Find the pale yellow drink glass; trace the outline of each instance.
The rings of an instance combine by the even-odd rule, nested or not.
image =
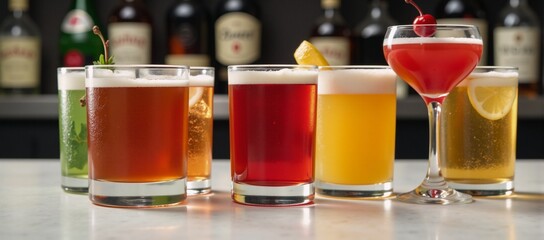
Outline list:
[[[458,190],[475,196],[508,195],[512,193],[514,189],[513,183],[515,166],[518,99],[518,69],[513,67],[499,67],[478,67],[462,82],[454,89],[446,99],[443,106],[441,137],[443,145],[441,169],[442,174],[450,186]]]
[[[190,72],[189,83],[190,89],[189,106],[188,139],[189,143],[188,148],[188,158],[187,175],[188,179],[187,186],[187,193],[191,195],[206,194],[211,192],[211,175],[212,155],[213,133],[213,108],[214,86],[214,74],[215,72],[213,67],[200,67],[190,66]]]
[[[393,169],[395,149],[396,105],[396,74],[387,66],[328,66],[319,68],[318,87],[316,155],[316,192],[322,195],[342,197],[383,197],[391,195],[392,191]]]

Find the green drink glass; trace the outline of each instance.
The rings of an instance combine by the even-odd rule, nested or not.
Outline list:
[[[61,173],[62,174],[61,185],[64,191],[71,193],[88,193],[88,173],[87,150],[87,134],[86,109],[84,100],[85,94],[85,69],[82,67],[63,67],[57,69],[58,77],[59,115],[59,129]]]

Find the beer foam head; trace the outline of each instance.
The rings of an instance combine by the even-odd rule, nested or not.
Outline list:
[[[205,87],[212,86],[213,88],[214,84],[214,79],[213,77],[209,75],[202,74],[200,75],[190,76],[189,79],[189,85],[192,86],[207,86]]]
[[[229,69],[228,75],[228,79],[229,85],[236,85],[259,84],[317,84],[317,71],[304,69],[293,69],[285,68],[276,71],[268,70],[255,70],[233,71]]]
[[[467,86],[469,83],[469,81],[478,81],[479,85],[496,86],[517,86],[518,82],[519,75],[517,71],[513,71],[503,72],[497,71],[481,72],[475,71],[468,76],[465,80],[461,82],[458,86]]]
[[[137,78],[134,70],[120,70],[100,69],[92,69],[88,71],[85,83],[85,87],[158,87],[167,87],[188,86],[189,80],[184,76],[174,75],[176,76],[161,75],[139,74]]]
[[[318,94],[396,94],[396,74],[390,68],[376,69],[364,69],[360,68],[336,69],[333,70],[325,68],[319,71],[318,84]]]
[[[73,72],[58,73],[58,90],[84,90],[85,88],[85,72],[83,71],[71,71]]]

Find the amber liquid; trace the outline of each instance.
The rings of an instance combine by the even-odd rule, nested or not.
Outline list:
[[[202,98],[194,105],[189,110],[189,122],[188,139],[189,143],[188,158],[188,172],[187,176],[189,181],[196,181],[210,178],[211,172],[213,132],[213,87],[202,87],[204,91]]]
[[[514,172],[516,141],[517,101],[517,97],[509,113],[499,120],[490,120],[483,117],[473,108],[469,99],[466,86],[457,86],[449,95],[443,103],[442,126],[441,132],[443,147],[441,159],[442,173],[447,181],[470,184],[488,184],[499,183],[513,180]]]
[[[106,87],[102,88],[87,88],[88,129],[89,177],[94,180],[118,182],[148,182],[168,180],[183,178],[186,173],[187,145],[188,87]]]

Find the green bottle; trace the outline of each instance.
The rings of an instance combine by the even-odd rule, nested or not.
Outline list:
[[[61,56],[60,65],[66,67],[79,67],[87,65],[92,65],[92,62],[97,59],[102,52],[102,44],[100,39],[92,33],[92,27],[96,25],[100,26],[92,0],[73,0],[72,4],[61,25],[59,47]]]

